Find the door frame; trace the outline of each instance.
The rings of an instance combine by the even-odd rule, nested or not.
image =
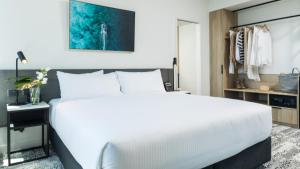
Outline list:
[[[180,66],[179,63],[179,29],[178,22],[183,21],[181,22],[186,22],[197,25],[197,37],[198,35],[197,42],[198,47],[196,50],[197,57],[196,60],[196,76],[197,74],[196,80],[197,86],[196,90],[196,94],[201,94],[202,89],[201,88],[201,67],[202,62],[201,57],[201,26],[199,22],[185,19],[179,18],[177,18],[176,21],[176,52],[177,66],[177,70],[175,70],[173,71],[179,74],[177,75],[174,74],[174,78],[177,78],[179,82],[180,77],[179,66]],[[180,86],[180,81],[179,83],[179,88]],[[178,85],[176,84],[177,85],[173,87],[175,87]]]

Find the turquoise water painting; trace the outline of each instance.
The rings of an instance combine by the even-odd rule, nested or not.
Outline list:
[[[134,51],[135,27],[135,12],[131,11],[112,8],[83,2],[74,0],[70,0],[70,40],[69,44],[71,49],[81,49],[98,50],[121,51]]]

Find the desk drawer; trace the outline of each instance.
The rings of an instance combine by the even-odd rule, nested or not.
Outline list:
[[[295,125],[299,124],[298,123],[298,116],[297,109],[281,108],[274,108],[272,109],[273,121],[278,122],[290,124]]]

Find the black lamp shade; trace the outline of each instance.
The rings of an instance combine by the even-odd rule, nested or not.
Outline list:
[[[22,51],[18,51],[20,52],[17,52],[18,58],[20,59],[21,63],[26,64],[27,62],[27,60]]]

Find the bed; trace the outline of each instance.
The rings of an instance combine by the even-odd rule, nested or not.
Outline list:
[[[115,95],[107,95],[99,97],[68,99],[52,99],[61,97],[60,89],[56,75],[56,70],[52,70],[49,74],[49,83],[43,90],[42,94],[43,100],[50,101],[51,106],[50,117],[51,126],[50,133],[52,146],[62,162],[65,169],[198,169],[202,168],[209,169],[254,169],[271,159],[271,108],[260,104],[222,98],[181,94],[171,92],[159,93]],[[161,69],[162,83],[173,83],[173,69]],[[83,73],[91,72],[95,70],[62,70],[71,73]],[[133,72],[150,71],[149,69],[139,70],[131,70]],[[105,74],[116,70],[104,70]]]
[[[159,94],[111,96],[63,101],[55,99],[50,102],[52,106],[50,120],[55,136],[59,138],[77,163],[78,168],[89,169],[196,169],[208,167],[238,154],[260,143],[265,145],[263,154],[258,154],[263,160],[248,165],[260,165],[270,158],[270,147],[269,143],[271,131],[271,109],[267,106],[237,100],[180,94],[167,93],[163,95]]]

